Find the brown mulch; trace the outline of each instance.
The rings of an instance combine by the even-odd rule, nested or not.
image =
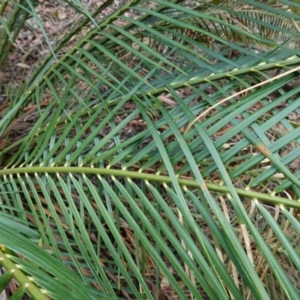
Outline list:
[[[40,0],[40,4],[36,6],[36,12],[40,19],[41,23],[32,18],[27,21],[25,26],[21,31],[16,41],[4,67],[0,72],[0,104],[6,102],[8,97],[13,97],[18,87],[28,79],[35,69],[39,64],[50,52],[50,45],[53,49],[56,43],[73,27],[81,21],[84,17],[73,8],[62,0]],[[83,0],[82,3],[84,7],[88,9],[91,14],[105,2],[104,0]],[[124,4],[129,0],[115,0],[114,4],[104,10],[99,16],[101,18],[105,17]],[[70,47],[85,33],[83,32],[74,37],[68,46]],[[182,3],[187,6],[194,6],[196,2],[192,0],[187,0]],[[8,17],[13,6],[9,4],[3,18]],[[149,0],[147,7],[153,9],[158,5]],[[41,26],[47,35],[48,42],[41,28]]]

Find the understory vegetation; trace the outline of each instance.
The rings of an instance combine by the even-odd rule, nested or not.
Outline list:
[[[300,299],[300,226],[299,222],[300,194],[300,97],[299,72],[300,4],[296,1],[163,1],[55,1],[18,0],[0,2],[0,247],[0,290],[5,299],[197,299]]]

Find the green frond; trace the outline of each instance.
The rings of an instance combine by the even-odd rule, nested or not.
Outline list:
[[[102,17],[113,1],[106,2],[94,12],[88,12],[79,1],[69,3],[82,17],[82,22],[74,25],[68,34],[53,47],[53,51],[20,89],[13,103],[0,112],[0,242],[2,246],[0,264],[6,271],[0,278],[0,286],[3,290],[13,278],[17,284],[19,294],[29,293],[35,300],[48,296],[54,299],[172,299],[298,299],[300,293],[299,276],[299,222],[297,213],[300,206],[299,159],[300,144],[299,111],[300,103],[298,41],[299,37],[297,5],[283,0],[281,7],[258,1],[215,1],[190,7],[181,1],[156,0],[154,10],[147,1],[132,1]],[[76,33],[78,38],[72,48],[65,48]],[[11,30],[8,24],[0,33]],[[20,124],[24,126],[21,133],[17,129]]]

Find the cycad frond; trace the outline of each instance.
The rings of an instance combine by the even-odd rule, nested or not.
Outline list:
[[[300,205],[296,200],[300,195],[299,173],[297,169],[299,146],[299,89],[297,81],[300,59],[290,46],[248,26],[240,26],[221,13],[199,7],[189,8],[177,2],[158,0],[156,10],[148,9],[146,1],[133,1],[101,20],[84,35],[67,53],[48,58],[27,83],[14,106],[1,113],[0,130],[1,180],[0,185],[1,209],[6,218],[0,233],[0,243],[8,249],[12,263],[20,265],[24,276],[33,277],[33,283],[55,299],[97,298],[152,299],[164,298],[181,299],[266,299],[283,294],[288,298],[298,299],[300,287],[294,280],[299,271],[298,221],[295,211]],[[245,14],[244,21],[271,29],[282,28],[282,23],[270,24],[260,14],[274,13],[274,7],[265,8],[253,1],[240,1],[244,5],[248,3],[260,10],[256,15]],[[272,50],[261,51],[230,39],[226,31],[273,46]],[[288,36],[297,38],[298,34],[288,26],[283,30]],[[26,124],[26,135],[18,135],[17,124]],[[278,9],[278,13],[283,19],[293,13]],[[211,41],[220,51],[210,48],[206,41]],[[28,123],[28,115],[34,115],[34,121]],[[63,42],[56,47],[59,55]],[[232,12],[238,18],[240,11]]]

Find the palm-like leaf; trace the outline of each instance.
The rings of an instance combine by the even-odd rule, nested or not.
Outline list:
[[[300,132],[297,119],[291,121],[290,116],[299,114],[299,87],[294,84],[300,60],[286,44],[232,22],[233,16],[241,14],[220,6],[215,14],[214,8],[197,6],[193,9],[174,2],[158,0],[156,10],[150,10],[144,1],[132,1],[102,20],[63,56],[59,55],[68,38],[56,46],[56,58],[52,56],[36,71],[11,108],[4,113],[0,122],[1,141],[1,196],[2,206],[0,240],[3,247],[1,263],[8,271],[17,265],[22,277],[13,277],[22,285],[25,276],[33,278],[29,292],[37,299],[39,290],[56,299],[94,299],[99,298],[156,299],[160,297],[186,299],[267,299],[272,296],[294,299],[299,298],[299,285],[296,281],[299,273],[299,223],[293,209],[298,209],[300,205],[296,200],[300,195],[299,173],[290,171],[289,164],[297,162]],[[38,115],[25,137],[15,136],[14,127],[26,117],[26,109]],[[261,11],[286,17],[300,18],[294,13],[249,1],[239,1]],[[242,35],[248,40],[267,45],[268,52],[254,50],[229,38]],[[248,16],[248,20],[271,30],[279,29],[278,25],[265,22],[264,18]],[[299,34],[287,26],[284,31],[287,42],[297,41]],[[269,79],[277,69],[286,73],[273,80]],[[92,22],[91,14],[85,13],[87,22]],[[229,19],[223,18],[228,11],[232,14]],[[219,50],[209,48],[208,41]],[[96,12],[106,9],[106,4]],[[229,33],[220,36],[220,31]],[[2,282],[7,282],[7,273]]]

